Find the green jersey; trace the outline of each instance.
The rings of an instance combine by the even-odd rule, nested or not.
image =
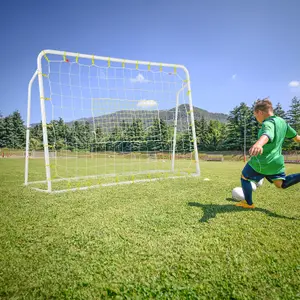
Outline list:
[[[282,118],[275,116],[271,116],[263,121],[261,129],[259,130],[258,137],[259,138],[263,135],[267,135],[269,139],[268,143],[263,146],[263,154],[250,158],[249,165],[257,172],[266,175],[272,175],[279,174],[285,171],[284,162],[284,158],[282,154],[282,146],[286,137],[291,139],[297,136],[297,132],[288,124]]]

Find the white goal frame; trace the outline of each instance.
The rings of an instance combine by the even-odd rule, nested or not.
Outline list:
[[[195,166],[195,173],[186,175],[200,176],[200,171],[195,124],[192,97],[190,77],[188,69],[183,65],[131,60],[125,59],[83,54],[54,50],[42,50],[37,57],[37,69],[33,75],[28,85],[28,97],[26,131],[25,169],[24,180],[24,185],[27,186],[36,183],[47,183],[47,189],[33,188],[36,190],[49,193],[53,193],[64,192],[72,190],[85,190],[91,188],[95,188],[99,186],[106,186],[118,184],[126,184],[133,183],[130,181],[126,181],[115,183],[110,183],[60,190],[53,190],[52,186],[52,182],[56,181],[77,179],[79,178],[69,178],[51,179],[50,156],[50,151],[48,145],[48,137],[46,117],[45,100],[47,100],[45,95],[42,65],[42,59],[45,58],[48,60],[46,55],[58,55],[62,57],[69,57],[76,58],[76,61],[81,58],[88,59],[92,61],[104,61],[124,64],[124,63],[134,65],[138,63],[139,65],[154,66],[160,68],[165,67],[183,70],[186,77],[185,84],[177,93],[176,103],[174,102],[176,106],[173,142],[171,165],[171,171],[174,171],[175,159],[176,136],[177,132],[177,122],[179,95],[185,87],[187,89],[188,93],[187,93],[192,134],[193,153]],[[43,145],[46,179],[42,181],[29,181],[29,169],[30,147],[31,108],[32,102],[32,86],[36,78],[38,78],[41,117],[43,138]],[[147,179],[135,180],[134,182],[154,181],[162,178],[149,178]],[[185,177],[187,176],[172,176],[172,175],[165,178],[172,178]],[[96,177],[94,176],[84,176],[87,177]]]

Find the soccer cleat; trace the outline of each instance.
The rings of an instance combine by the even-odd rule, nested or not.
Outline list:
[[[243,200],[239,202],[234,206],[236,206],[246,208],[253,208],[251,209],[255,208],[254,204],[250,205],[245,201],[247,200]]]

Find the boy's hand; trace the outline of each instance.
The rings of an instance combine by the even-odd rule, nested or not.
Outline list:
[[[298,134],[293,140],[298,143],[300,143],[300,137]]]
[[[269,137],[266,135],[262,135],[256,143],[250,148],[249,153],[251,156],[255,156],[260,155],[263,153],[263,146],[269,141]]]
[[[261,155],[263,152],[263,148],[262,146],[258,144],[254,144],[250,149],[249,152],[250,156],[254,156]]]

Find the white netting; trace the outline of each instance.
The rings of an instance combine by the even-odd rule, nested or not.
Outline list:
[[[169,176],[164,174],[169,172],[174,175],[190,174],[196,172],[192,126],[194,126],[191,117],[189,102],[189,94],[186,74],[182,68],[146,65],[137,63],[119,62],[73,57],[69,57],[47,54],[47,59],[43,59],[43,80],[49,150],[56,153],[55,157],[50,157],[51,179],[78,179],[84,176],[100,182],[117,182],[130,179],[134,180],[159,176]],[[80,179],[82,186],[88,185]]]

